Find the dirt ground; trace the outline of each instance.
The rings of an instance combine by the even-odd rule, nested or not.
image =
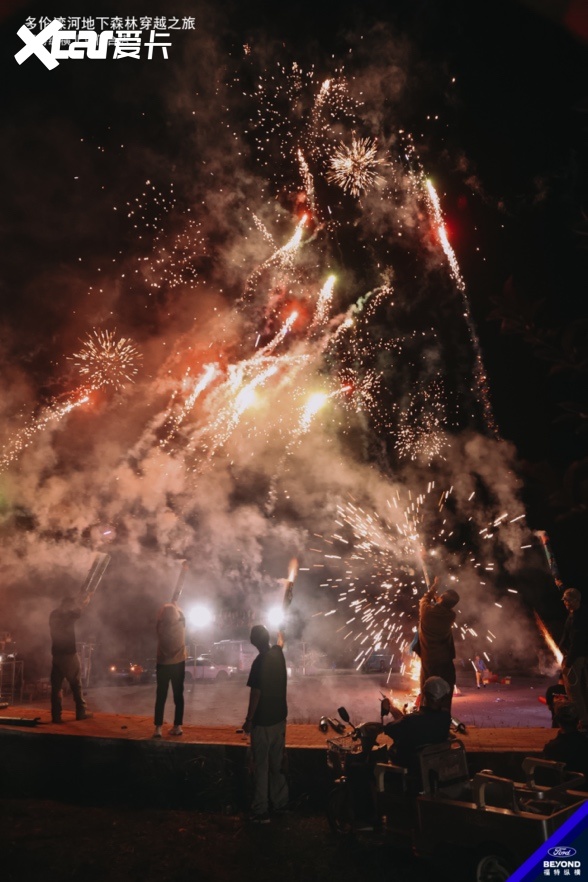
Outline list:
[[[417,860],[407,851],[392,848],[381,841],[377,834],[363,833],[352,839],[342,839],[331,834],[325,818],[299,809],[264,826],[252,826],[245,816],[158,810],[133,811],[120,807],[83,807],[48,801],[0,799],[0,878],[5,882],[69,880],[73,882],[190,882],[236,882],[240,880],[295,882],[358,882],[365,879],[394,878],[395,882],[429,882],[433,877],[440,882],[455,880],[457,867],[447,874],[436,866],[433,874],[431,867]]]

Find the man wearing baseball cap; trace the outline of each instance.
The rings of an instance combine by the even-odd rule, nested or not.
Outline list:
[[[398,719],[394,722],[386,724],[383,731],[395,742],[391,751],[391,758],[394,762],[411,770],[416,764],[418,750],[425,745],[441,743],[448,739],[451,721],[451,714],[444,706],[451,691],[449,684],[439,676],[432,676],[427,679],[423,686],[423,698],[419,712],[402,715],[397,711],[395,715]]]

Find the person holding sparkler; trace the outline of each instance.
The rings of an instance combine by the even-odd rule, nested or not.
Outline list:
[[[269,808],[270,802],[274,812],[280,813],[287,809],[289,796],[287,781],[283,770],[285,753],[285,738],[287,711],[287,673],[283,650],[285,639],[283,625],[279,629],[277,644],[270,646],[269,631],[259,623],[251,628],[250,641],[258,650],[258,655],[253,661],[247,683],[250,693],[247,715],[242,727],[245,734],[250,734],[254,773],[254,791],[251,820],[255,824],[270,824]],[[284,615],[291,604],[295,569],[291,566],[283,601]]]
[[[588,607],[582,603],[582,596],[576,588],[569,588],[564,591],[562,599],[568,613],[559,647],[563,654],[562,670],[564,683],[568,697],[575,707],[580,721],[580,728],[588,732]]]
[[[555,715],[558,705],[563,702],[569,703],[565,687],[563,672],[559,671],[557,683],[547,687],[544,699],[540,699],[547,705],[551,713],[552,719],[552,728],[557,728],[558,724],[555,719]]]
[[[420,600],[419,611],[418,641],[421,660],[421,673],[420,677],[421,695],[424,694],[424,683],[431,677],[440,677],[449,684],[450,690],[448,695],[444,697],[444,708],[450,711],[452,697],[456,681],[456,675],[454,663],[455,649],[452,630],[456,617],[454,609],[460,598],[456,590],[450,589],[437,596],[438,580],[436,576],[430,587]]]
[[[93,715],[86,710],[86,703],[82,692],[81,665],[76,646],[75,623],[82,614],[82,606],[86,606],[90,599],[89,594],[79,605],[72,596],[65,596],[58,607],[51,612],[49,622],[52,645],[52,665],[50,678],[51,690],[51,715],[53,723],[62,724],[62,687],[64,678],[69,683],[76,709],[76,720],[85,720]]]

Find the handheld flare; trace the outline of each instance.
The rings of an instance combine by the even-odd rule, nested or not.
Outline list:
[[[181,561],[181,567],[173,594],[171,599],[171,603],[176,603],[179,599],[181,595],[186,574],[187,574],[188,565],[186,560]]]
[[[558,588],[562,588],[563,584],[557,564],[550,542],[549,538],[546,532],[542,530],[537,530],[533,532],[539,539],[543,547],[549,569]]]
[[[109,554],[99,552],[96,555],[84,582],[80,590],[80,602],[84,603],[88,603],[91,599],[97,588],[107,568],[111,558]]]
[[[284,610],[286,610],[291,604],[293,596],[293,587],[298,571],[298,560],[295,558],[290,561],[288,572],[288,578],[286,584],[283,603]]]

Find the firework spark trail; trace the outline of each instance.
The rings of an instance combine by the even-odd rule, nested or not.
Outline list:
[[[545,642],[554,656],[558,665],[561,667],[563,660],[563,654],[540,617],[536,611],[534,611],[535,620],[539,630]]]
[[[280,330],[270,342],[256,353],[251,359],[244,363],[244,365],[253,365],[261,361],[269,355],[274,352],[278,345],[283,342],[298,318],[298,313],[295,309],[287,318],[283,324]]]
[[[130,339],[124,337],[116,339],[115,332],[99,330],[93,330],[88,336],[82,349],[68,358],[74,362],[81,376],[87,376],[91,379],[90,388],[95,389],[110,385],[117,389],[121,389],[125,385],[132,382],[138,372],[137,361],[141,359],[141,355]]]
[[[349,385],[329,392],[318,392],[312,393],[300,410],[300,415],[296,426],[290,431],[287,443],[272,475],[265,510],[270,515],[274,510],[278,493],[277,485],[285,463],[300,443],[302,438],[310,429],[313,419],[326,405],[329,401],[337,398],[349,391]]]
[[[367,316],[371,315],[383,301],[393,296],[393,290],[391,286],[387,285],[383,285],[367,293],[358,299],[358,301],[350,307],[352,314],[359,314],[365,310]],[[392,307],[395,304],[391,303]]]
[[[375,186],[383,180],[377,173],[377,168],[383,161],[377,157],[377,141],[367,138],[358,139],[353,134],[351,147],[341,143],[334,152],[330,162],[330,170],[326,176],[327,181],[337,185],[357,199],[365,191]]]
[[[449,242],[446,231],[441,209],[439,198],[430,180],[426,180],[426,186],[437,232],[441,245],[450,266],[452,276],[458,288],[461,292],[465,292],[466,287],[457,260],[456,256]],[[469,304],[466,302],[469,314]]]
[[[192,454],[199,448],[206,452],[205,461],[196,465],[196,470],[201,471],[236,430],[244,413],[255,404],[259,388],[265,386],[268,380],[276,375],[282,370],[286,370],[290,379],[294,379],[297,373],[308,361],[309,357],[303,353],[261,358],[257,356],[229,368],[227,379],[205,402],[205,408],[211,416],[205,424],[195,430],[185,448],[186,454]]]
[[[308,219],[306,214],[301,218],[291,239],[270,258],[270,261],[279,263],[282,266],[289,266],[295,253],[301,244],[304,227]],[[266,265],[265,263],[262,268]]]
[[[346,78],[342,75],[342,71],[338,71],[337,75],[323,81],[318,92],[313,98],[310,115],[301,137],[302,141],[305,146],[305,151],[319,166],[323,165],[325,156],[329,155],[334,140],[337,136],[340,127],[333,124],[335,119],[339,121],[346,120],[347,124],[354,125],[357,121],[357,115],[362,103],[351,96]]]
[[[273,237],[265,225],[258,216],[258,215],[253,212],[251,212],[252,217],[257,228],[272,247],[275,247],[275,241]]]
[[[185,448],[185,454],[190,454],[200,447],[206,452],[205,462],[196,463],[195,471],[202,471],[206,463],[209,463],[219,449],[226,443],[237,427],[244,412],[255,403],[257,389],[278,371],[278,359],[272,359],[271,363],[264,366],[257,375],[239,389],[236,394],[231,394],[231,400],[222,407],[213,421],[193,433]],[[229,388],[234,384],[229,379],[225,385]]]
[[[208,244],[203,235],[201,223],[194,218],[181,215],[181,229],[170,232],[164,221],[172,219],[178,222],[178,201],[175,195],[173,182],[169,183],[169,193],[162,192],[148,179],[142,193],[126,204],[126,213],[139,240],[152,240],[152,251],[149,258],[142,254],[137,258],[137,264],[132,275],[139,275],[151,289],[194,287],[199,275],[199,261],[209,253]]]
[[[303,232],[308,219],[305,213],[301,218],[297,225],[294,233],[288,242],[283,246],[274,251],[271,256],[252,272],[245,286],[245,296],[252,294],[263,272],[272,267],[276,267],[279,273],[286,273],[293,265],[293,259],[302,242]]]
[[[443,219],[439,198],[431,182],[426,179],[426,187],[429,198],[429,205],[431,209],[441,245],[449,263],[451,274],[462,297],[465,318],[475,357],[474,375],[477,394],[481,402],[487,429],[498,439],[499,434],[491,403],[487,376],[479,340],[472,316],[465,283],[461,274],[455,254],[448,240]]]
[[[271,478],[265,509],[267,514],[272,514],[276,505],[278,493],[278,481],[281,476],[284,464],[299,443],[304,433],[308,432],[313,418],[326,404],[330,396],[323,392],[317,392],[312,394],[303,407],[297,425],[290,434],[288,441],[277,463]]]
[[[315,115],[319,113],[324,105],[328,99],[329,93],[331,86],[331,80],[326,78],[322,83],[319,91],[316,98],[313,108],[313,112]]]
[[[337,373],[342,384],[351,386],[351,392],[344,403],[350,411],[369,413],[372,426],[382,439],[390,439],[400,458],[431,462],[437,458],[444,459],[443,452],[449,442],[446,432],[448,426],[443,384],[439,376],[427,385],[418,382],[413,391],[407,393],[409,398],[408,407],[392,402],[383,408],[382,401],[385,396],[385,382],[379,365],[383,351],[388,351],[390,360],[389,371],[392,367],[392,356],[406,360],[403,340],[390,338],[384,342],[370,332],[370,321],[378,307],[388,302],[392,306],[393,289],[386,285],[361,295],[348,309],[346,313],[332,322],[331,332],[323,337],[324,347],[329,358],[334,358],[338,364]],[[407,337],[414,338],[415,332]],[[431,330],[434,339],[437,335]]]
[[[329,399],[329,395],[325,393],[319,392],[313,394],[305,406],[300,420],[299,427],[301,433],[309,430],[312,419],[325,405]]]
[[[275,351],[292,329],[298,317],[298,311],[294,309],[283,323],[280,329],[269,342],[250,357],[228,367],[225,378],[213,394],[208,394],[204,402],[204,408],[209,417],[205,425],[197,426],[191,433],[184,452],[190,459],[198,448],[205,456],[203,461],[194,467],[200,472],[212,459],[217,450],[227,442],[237,427],[242,416],[254,403],[257,389],[277,373],[278,369],[288,366],[293,377],[302,364],[308,361],[309,356],[304,354],[275,357]],[[219,375],[218,365],[207,365],[192,393],[181,407],[177,408],[178,396],[176,392],[165,413],[152,422],[152,428],[156,431],[166,425],[167,431],[160,443],[163,448],[169,443],[193,407],[195,402]],[[271,264],[278,265],[284,272],[289,267],[296,251],[300,245],[306,220],[305,215],[299,222],[289,241],[275,252],[253,275],[258,275],[263,268]],[[148,453],[148,444],[136,445],[138,454]],[[265,227],[254,214],[255,224],[265,232]],[[144,434],[146,441],[155,436],[152,430]]]
[[[328,318],[329,310],[332,304],[333,292],[336,279],[335,275],[330,275],[327,279],[320,292],[315,309],[315,313],[311,324],[310,329],[312,331],[324,325]]]
[[[181,419],[191,410],[200,394],[209,386],[213,379],[217,376],[219,369],[218,364],[209,364],[204,366],[202,375],[197,382],[193,390],[187,399],[180,415]]]
[[[36,435],[53,425],[57,425],[61,420],[77,408],[90,402],[90,392],[95,390],[82,389],[75,393],[63,404],[54,403],[43,410],[37,418],[21,430],[17,432],[0,455],[0,470],[6,469],[10,464],[14,463],[23,450],[29,447]]]
[[[310,206],[313,213],[316,211],[315,192],[314,187],[314,180],[309,168],[308,164],[305,159],[302,150],[298,149],[298,159],[301,175],[304,185],[305,192]]]
[[[220,373],[219,365],[213,363],[204,365],[202,374],[196,381],[194,387],[185,401],[178,411],[174,413],[173,402],[167,409],[163,422],[170,422],[165,436],[160,443],[162,447],[166,446],[193,408],[197,400],[203,392],[207,389]]]
[[[446,431],[447,421],[444,403],[445,399],[442,380],[437,378],[427,388],[417,388],[416,392],[410,393],[408,406],[400,413],[397,429],[394,436],[394,445],[401,457],[414,461],[421,460],[431,462],[435,459],[445,459],[443,452],[449,445],[449,439]]]
[[[256,103],[256,117],[255,128],[259,133],[256,140],[261,165],[271,171],[273,178],[290,186],[289,175],[294,167],[302,177],[309,202],[313,209],[313,214],[321,219],[322,213],[314,187],[314,178],[325,173],[327,158],[340,139],[341,126],[353,126],[359,123],[358,113],[363,103],[350,95],[347,81],[340,70],[334,71],[332,76],[319,84],[314,67],[304,71],[295,61],[290,68],[278,64],[279,75],[261,75],[251,96]],[[276,164],[276,150],[282,163]]]
[[[178,431],[189,416],[198,400],[204,400],[203,407],[207,417],[204,423],[188,432],[189,438],[183,449],[183,454],[190,460],[199,448],[206,456],[200,465],[196,464],[196,469],[201,471],[233,433],[242,415],[254,402],[256,388],[283,366],[289,364],[292,369],[306,360],[306,356],[272,356],[279,344],[283,342],[298,317],[298,313],[294,310],[289,315],[278,332],[265,346],[250,357],[228,367],[223,381],[217,384],[216,390],[210,388],[221,376],[221,367],[216,363],[206,364],[183,404],[178,405],[180,391],[175,391],[167,407],[150,422],[129,454],[129,458],[140,460],[147,456],[155,442],[164,450],[169,447]],[[188,373],[182,380],[183,387],[187,384]],[[189,471],[194,471],[194,466],[189,466]]]

